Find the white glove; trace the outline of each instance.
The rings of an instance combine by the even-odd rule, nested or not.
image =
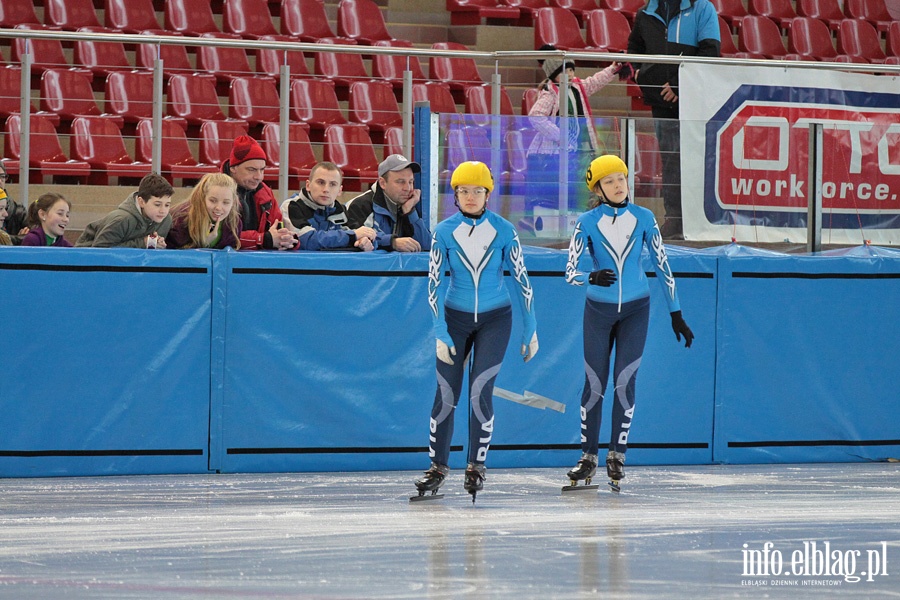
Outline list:
[[[521,354],[524,358],[524,362],[528,362],[532,358],[535,356],[538,351],[539,347],[537,333],[535,332],[527,346],[522,344],[521,350]]]
[[[454,365],[451,355],[455,356],[456,354],[455,346],[449,346],[441,340],[437,338],[436,343],[436,355],[439,360],[449,365]]]

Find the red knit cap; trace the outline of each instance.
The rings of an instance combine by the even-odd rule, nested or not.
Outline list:
[[[253,138],[243,135],[235,139],[229,159],[229,165],[233,167],[238,165],[246,161],[255,159],[266,160],[266,154],[258,143]]]

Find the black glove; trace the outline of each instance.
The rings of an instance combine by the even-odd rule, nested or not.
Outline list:
[[[694,335],[691,330],[683,319],[681,311],[679,310],[671,313],[672,328],[676,336],[676,338],[680,343],[682,334],[685,340],[685,347],[689,349],[694,338]]]
[[[625,62],[626,63],[621,63],[615,71],[620,81],[629,80],[633,79],[635,74],[635,70],[631,63]]]
[[[611,269],[602,269],[604,270],[593,271],[589,276],[589,284],[605,287],[608,287],[615,283],[617,277]]]

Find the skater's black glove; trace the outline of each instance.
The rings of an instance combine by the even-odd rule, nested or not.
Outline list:
[[[604,270],[593,271],[589,276],[589,284],[605,287],[608,287],[615,283],[617,277],[611,269],[602,269]]]
[[[635,69],[631,63],[625,62],[626,63],[621,63],[615,71],[620,81],[630,80],[634,78],[635,73]]]
[[[676,338],[680,343],[682,334],[685,340],[685,347],[690,349],[694,336],[691,330],[683,319],[681,311],[679,310],[671,313],[672,328],[676,336]]]

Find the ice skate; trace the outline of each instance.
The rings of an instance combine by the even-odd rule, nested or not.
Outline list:
[[[562,487],[562,492],[580,491],[587,490],[594,490],[598,489],[598,485],[591,485],[592,479],[596,471],[598,462],[598,458],[596,454],[584,453],[581,458],[572,469],[567,472],[567,476],[570,481],[570,485]],[[578,481],[584,481],[584,485],[578,485]]]
[[[430,468],[424,472],[424,476],[414,483],[418,491],[418,496],[410,497],[410,502],[441,499],[444,495],[437,493],[449,472],[449,467],[432,463]],[[428,496],[425,492],[431,492]]]
[[[609,484],[613,492],[621,492],[620,481],[625,477],[624,468],[625,457],[624,453],[612,451],[608,452],[606,461],[607,469],[607,473],[610,480]]]
[[[472,495],[473,505],[475,502],[477,492],[483,489],[483,484],[485,477],[485,468],[483,464],[469,463],[465,472],[464,487],[466,491]]]

